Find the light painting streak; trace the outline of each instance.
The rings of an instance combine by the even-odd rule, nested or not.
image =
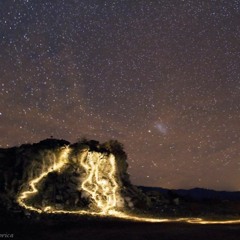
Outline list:
[[[48,170],[44,172],[38,177],[30,181],[29,184],[28,184],[31,190],[25,191],[22,192],[18,198],[17,201],[19,204],[21,206],[29,210],[35,211],[39,213],[42,213],[43,210],[42,210],[26,204],[25,201],[27,199],[34,194],[35,194],[39,191],[38,190],[36,187],[37,184],[45,177],[50,173],[55,171],[59,171],[62,167],[63,168],[67,161],[70,150],[67,146],[66,148],[64,148],[60,154],[57,164],[54,160],[54,164],[48,168]]]
[[[43,208],[37,208],[26,203],[26,200],[30,198],[34,194],[38,193],[37,184],[50,173],[56,171],[61,171],[69,160],[69,154],[72,150],[68,147],[61,150],[60,156],[55,163],[39,176],[29,181],[28,186],[31,190],[22,191],[17,199],[19,205],[28,210],[40,213],[65,214],[85,215],[106,216],[135,221],[156,223],[177,222],[196,224],[240,224],[240,219],[232,220],[208,220],[201,218],[155,218],[132,215],[119,210],[117,206],[117,200],[121,198],[119,193],[120,191],[117,176],[117,167],[115,157],[111,154],[107,155],[102,153],[89,151],[87,150],[81,152],[80,156],[77,157],[78,161],[85,172],[85,179],[80,184],[79,189],[85,192],[91,200],[93,207],[89,210],[76,210],[72,211],[68,210],[58,210],[51,206],[47,206]]]

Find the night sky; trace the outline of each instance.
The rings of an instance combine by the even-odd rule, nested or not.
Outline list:
[[[146,0],[121,0],[115,1],[105,0],[40,0],[0,0],[0,147],[9,147],[26,143],[33,143],[49,137],[61,138],[74,142],[83,137],[104,141],[116,139],[123,143],[128,154],[129,171],[133,184],[171,188],[186,188],[201,187],[220,190],[240,190],[240,0],[158,0],[154,1]]]

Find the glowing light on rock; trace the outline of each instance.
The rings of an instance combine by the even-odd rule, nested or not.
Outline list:
[[[65,147],[61,152],[57,162],[56,162],[40,175],[39,177],[35,178],[28,183],[28,185],[30,188],[30,190],[25,191],[21,192],[17,200],[17,201],[19,204],[21,206],[29,210],[36,211],[39,213],[43,212],[44,210],[36,208],[32,206],[25,203],[26,200],[38,192],[38,189],[36,187],[37,184],[45,177],[50,173],[55,171],[59,171],[62,167],[63,168],[67,161],[70,150],[68,147]],[[49,209],[47,208],[46,208],[47,210]]]
[[[28,210],[40,213],[65,214],[72,214],[83,215],[85,214],[99,216],[108,216],[135,221],[159,223],[166,222],[182,222],[194,224],[240,224],[240,219],[234,220],[208,220],[200,218],[155,218],[139,216],[124,212],[119,209],[117,203],[121,200],[119,183],[120,179],[118,179],[117,168],[115,157],[111,154],[107,155],[107,154],[85,150],[80,153],[77,158],[77,161],[86,173],[83,179],[79,184],[79,190],[83,191],[87,197],[92,201],[92,207],[88,210],[58,210],[53,206],[35,207],[27,203],[27,200],[38,193],[37,185],[50,173],[56,171],[62,171],[64,167],[69,161],[69,155],[72,150],[68,147],[61,149],[60,155],[54,162],[54,164],[50,166],[37,177],[29,181],[27,190],[23,190],[19,195],[17,199],[19,205]]]
[[[89,194],[86,194],[91,197],[92,201],[102,214],[107,214],[111,209],[115,209],[117,205],[117,198],[120,197],[118,191],[118,185],[116,180],[116,170],[115,159],[113,155],[111,154],[108,156],[104,154],[96,152],[92,152],[88,151],[86,158],[81,158],[81,166],[83,166],[86,173],[86,178],[81,184],[80,188]]]
[[[70,213],[81,214],[104,215],[113,214],[113,213],[117,207],[117,198],[121,198],[118,192],[118,185],[116,179],[116,169],[115,158],[112,154],[108,155],[102,153],[87,151],[83,151],[78,158],[78,162],[83,168],[85,172],[85,177],[83,181],[78,184],[80,184],[79,188],[86,193],[86,196],[89,196],[93,205],[89,211],[85,210],[69,211],[61,210],[57,210],[52,206],[46,206],[43,208],[37,208],[31,205],[26,203],[29,198],[38,193],[37,184],[41,182],[43,178],[47,176],[50,173],[56,171],[61,171],[69,160],[69,154],[71,151],[71,149],[67,147],[61,151],[60,156],[55,163],[37,177],[28,182],[28,186],[31,190],[22,191],[19,195],[17,202],[23,207],[29,210],[38,212],[39,213],[45,212],[48,213]]]

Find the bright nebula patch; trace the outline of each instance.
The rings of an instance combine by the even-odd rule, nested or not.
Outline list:
[[[161,123],[157,123],[156,122],[155,127],[158,131],[164,135],[166,135],[168,131],[168,128],[165,124]]]

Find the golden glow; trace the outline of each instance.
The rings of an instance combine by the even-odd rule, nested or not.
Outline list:
[[[90,215],[107,216],[130,220],[134,221],[162,223],[163,222],[182,222],[196,224],[240,224],[240,219],[236,220],[208,220],[200,218],[156,218],[138,216],[126,213],[122,211],[118,208],[117,203],[121,198],[120,194],[115,157],[111,154],[107,155],[103,153],[95,152],[84,150],[78,155],[77,160],[80,165],[83,169],[85,173],[83,180],[79,184],[79,189],[85,194],[83,195],[91,200],[91,209],[87,210],[77,210],[71,211],[54,209],[54,206],[47,206],[38,208],[26,203],[26,200],[38,192],[37,185],[40,181],[50,173],[56,171],[61,171],[69,160],[69,154],[72,150],[68,147],[61,149],[59,157],[54,160],[54,164],[44,171],[37,177],[29,181],[27,190],[22,191],[17,199],[19,205],[31,211],[34,211],[39,213],[70,214],[84,215],[86,214]]]
[[[83,166],[87,177],[81,184],[80,189],[84,190],[91,198],[93,202],[100,212],[106,214],[112,209],[116,208],[117,203],[118,191],[118,186],[116,180],[115,181],[116,175],[115,157],[111,154],[107,156],[101,153],[87,151],[87,158],[81,158],[81,166]]]
[[[104,154],[96,152],[84,151],[78,157],[78,162],[83,168],[85,172],[85,179],[81,182],[79,187],[91,200],[93,205],[91,210],[80,210],[74,211],[58,210],[51,206],[46,206],[43,208],[37,208],[33,206],[26,203],[26,200],[38,192],[37,185],[40,181],[50,173],[56,171],[61,171],[66,164],[69,160],[68,157],[70,152],[70,148],[66,147],[61,151],[60,156],[55,163],[45,171],[40,174],[40,176],[33,179],[29,182],[28,186],[31,190],[27,190],[20,193],[17,201],[21,206],[29,210],[38,212],[39,213],[45,212],[48,213],[70,213],[81,214],[102,215],[106,215],[115,213],[115,209],[117,204],[117,197],[120,197],[118,190],[118,185],[116,180],[116,170],[115,157],[111,154],[108,156]]]
[[[59,171],[62,167],[63,168],[67,161],[70,150],[67,146],[66,148],[64,148],[60,154],[60,156],[57,160],[59,161],[57,162],[54,161],[54,164],[51,166],[38,177],[30,181],[29,184],[30,190],[24,191],[21,193],[17,200],[17,201],[19,204],[21,206],[29,210],[36,211],[39,213],[43,212],[43,210],[41,209],[39,209],[25,203],[25,200],[32,196],[32,195],[37,193],[38,191],[36,187],[37,184],[45,177],[51,172],[55,171]],[[49,209],[48,207],[44,209]]]

